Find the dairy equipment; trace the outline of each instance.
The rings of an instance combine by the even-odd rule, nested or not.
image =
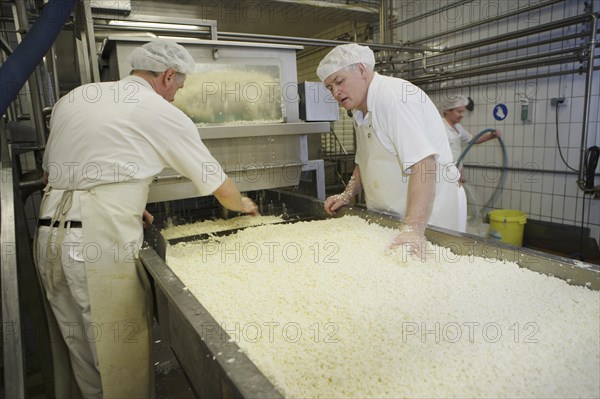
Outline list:
[[[191,293],[165,262],[164,257],[167,241],[155,230],[147,236],[150,247],[141,251],[138,266],[141,272],[146,270],[150,278],[147,286],[154,290],[157,314],[163,340],[171,346],[198,397],[254,397],[277,398],[283,396],[242,351],[222,326]],[[453,253],[499,259],[518,263],[522,267],[562,279],[573,285],[587,286],[596,291],[600,289],[600,269],[595,266],[522,248],[513,247],[503,243],[433,227],[426,230],[426,237],[433,243],[450,249]],[[266,199],[279,204],[285,204],[291,219],[305,220],[309,218],[321,219],[327,217],[320,201],[293,193],[276,190],[268,190]],[[386,227],[399,228],[402,224],[397,218],[358,208],[342,208],[335,216],[355,215]],[[216,232],[217,236],[230,234],[236,231]],[[190,241],[199,238],[190,236]]]
[[[242,191],[247,191],[298,185],[302,170],[312,170],[322,171],[323,161],[309,159],[308,135],[330,132],[329,122],[304,122],[299,119],[299,101],[296,65],[296,52],[301,46],[280,45],[181,38],[176,41],[188,50],[196,62],[196,72],[188,75],[184,87],[178,92],[174,104],[187,114],[197,125],[201,138],[215,158],[223,165],[225,171],[234,181]],[[102,58],[103,63],[102,80],[115,80],[127,76],[131,69],[128,58],[132,50],[155,38],[124,36],[109,36],[103,45]],[[148,203],[196,197],[196,190],[192,183],[171,169],[167,169],[155,178],[150,190]],[[317,183],[321,186],[319,191],[324,195],[324,181],[321,177]]]

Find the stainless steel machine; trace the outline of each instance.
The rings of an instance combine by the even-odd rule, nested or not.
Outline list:
[[[149,276],[148,287],[152,287],[156,301],[156,311],[161,329],[161,336],[172,348],[198,397],[279,398],[284,397],[239,348],[220,324],[189,291],[164,260],[167,242],[155,229],[148,237],[149,248],[141,250],[138,265],[141,276]],[[600,290],[600,267],[523,248],[518,248],[499,242],[437,228],[428,228],[425,235],[432,243],[448,248],[455,254],[478,256],[516,262],[522,267],[562,279],[573,285],[587,286],[596,291]],[[313,198],[279,190],[267,190],[265,200],[284,205],[290,216],[290,221],[327,218],[321,202]],[[383,226],[397,228],[403,224],[396,218],[358,208],[342,208],[335,216],[356,215]],[[227,235],[236,231],[223,231],[217,235]],[[193,241],[199,237],[188,237]],[[236,359],[231,362],[224,359]]]
[[[197,72],[189,76],[175,103],[197,123],[199,134],[211,152],[242,190],[257,192],[257,202],[272,204],[266,214],[286,214],[289,221],[326,218],[322,203],[317,199],[277,189],[298,184],[301,171],[315,164],[309,157],[307,135],[329,132],[329,122],[303,122],[299,120],[295,54],[298,47],[291,46],[189,39],[178,39],[190,52],[197,63]],[[148,247],[140,252],[138,268],[153,302],[163,341],[170,345],[198,397],[279,398],[283,396],[228,336],[219,323],[187,289],[165,262],[166,239],[155,229],[148,232],[146,239]],[[513,261],[526,268],[558,277],[576,285],[586,285],[595,290],[600,290],[600,268],[570,260],[442,229],[430,228],[426,233],[428,240],[461,255],[473,255]],[[103,49],[104,79],[117,79],[129,74],[128,56],[134,48],[151,39],[144,37],[115,37],[108,37]],[[181,207],[191,206],[188,199],[196,197],[195,189],[189,181],[171,170],[164,170],[151,185],[149,202],[166,203],[172,200],[181,200]],[[353,214],[388,227],[400,227],[399,219],[357,208],[340,210],[337,216]],[[190,208],[187,223],[197,219]],[[191,202],[192,207],[203,206],[198,202]],[[159,215],[158,228],[165,218]],[[235,359],[232,363],[223,359]]]
[[[184,111],[197,125],[201,138],[211,152],[242,191],[247,191],[298,185],[302,170],[322,169],[322,163],[309,158],[308,135],[313,134],[328,133],[330,129],[329,122],[304,122],[299,119],[299,100],[296,64],[296,51],[302,48],[298,46],[178,38],[177,42],[188,50],[196,62],[196,72],[187,76],[185,87],[178,92],[174,104]],[[115,80],[127,76],[131,69],[128,58],[133,49],[155,38],[131,36],[110,36],[104,43],[102,57],[104,67],[102,73],[103,80]],[[197,193],[192,183],[172,170],[166,170],[156,177],[151,186],[148,203],[196,197]],[[324,197],[324,173],[317,173],[321,178],[316,181]]]

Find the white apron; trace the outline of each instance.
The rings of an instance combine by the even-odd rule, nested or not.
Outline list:
[[[367,209],[394,214],[402,218],[406,217],[406,210],[408,195],[408,186],[409,176],[402,170],[400,161],[397,156],[391,153],[383,146],[371,124],[370,114],[368,124],[356,125],[357,155],[356,160],[359,165],[362,185],[365,192]],[[443,173],[438,170],[438,177],[436,185],[436,194],[429,224],[453,230],[464,232],[466,228],[466,197],[463,188],[458,185],[458,172],[449,172]]]
[[[149,180],[136,183],[118,183],[104,185],[80,192],[80,202],[85,266],[92,322],[87,330],[95,342],[104,398],[152,398],[154,394],[152,375],[150,327],[145,292],[137,274],[135,260],[143,240],[142,216],[148,195]],[[59,256],[48,257],[45,270],[47,284],[46,291],[49,299],[53,297],[54,285],[65,279]],[[64,227],[62,223],[71,205],[73,191],[65,191],[60,205],[53,219],[61,221],[54,247],[61,248]]]

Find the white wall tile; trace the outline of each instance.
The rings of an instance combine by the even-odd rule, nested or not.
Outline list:
[[[571,169],[579,169],[579,165],[581,158],[581,154],[579,149],[577,148],[569,148],[566,153],[567,160],[568,164]]]
[[[548,148],[556,148],[556,127],[554,123],[549,123],[545,124],[546,133],[545,138],[546,138],[545,147]]]
[[[550,195],[553,193],[554,181],[554,177],[550,174],[544,173],[540,173],[541,179],[541,193]]]
[[[572,123],[568,124],[568,139],[564,144],[562,141],[562,135],[561,138],[561,146],[566,147],[579,149],[581,144],[582,126],[582,122]]]
[[[541,200],[541,206],[540,213],[542,216],[551,217],[552,215],[552,196],[548,194],[543,194]]]
[[[543,168],[544,159],[544,155],[545,149],[541,147],[536,146],[533,150],[533,163],[534,163],[533,167],[539,169]]]
[[[570,197],[565,197],[564,210],[564,219],[573,222],[577,220],[576,213],[576,204],[577,202],[575,197],[568,196]]]
[[[600,116],[598,115],[600,112],[599,103],[599,99],[600,97],[596,95],[597,96],[592,96],[590,100],[590,109],[589,120],[593,122],[595,122],[600,121]]]
[[[559,175],[551,173],[541,173],[536,169],[567,171],[566,167],[558,156],[555,123],[556,109],[550,105],[550,97],[567,96],[568,105],[559,107],[560,133],[560,143],[569,165],[578,167],[585,77],[579,74],[558,76],[533,80],[496,84],[492,80],[496,78],[522,76],[523,72],[514,70],[481,77],[465,78],[451,83],[455,84],[466,83],[488,79],[490,84],[455,90],[471,96],[475,102],[475,110],[466,116],[463,124],[473,135],[487,127],[495,127],[502,130],[509,157],[509,165],[534,168],[532,172],[510,173],[506,189],[500,201],[493,205],[497,208],[511,206],[527,207],[529,212],[540,218],[575,224],[581,223],[581,216],[573,210],[574,196],[577,192],[574,175]],[[584,0],[566,0],[549,7],[545,7],[530,15],[528,21],[522,15],[466,31],[462,34],[453,34],[439,41],[447,43],[463,43],[514,31],[518,28],[522,28],[560,20],[566,16],[581,15]],[[462,11],[471,10],[459,20],[433,22],[431,17],[402,30],[404,38],[424,36],[431,32],[442,32],[450,26],[457,26],[489,17],[491,12],[499,8],[512,9],[538,3],[545,0],[484,1],[480,0],[460,6]],[[590,106],[587,147],[600,142],[600,71],[595,71],[593,90],[595,95]],[[496,142],[490,142],[472,149],[467,159],[473,163],[499,165],[500,157]],[[473,173],[469,179],[477,183],[476,192],[491,194],[498,181],[493,171],[473,168],[468,171]],[[524,93],[532,82],[535,90],[526,93],[537,102],[529,104],[534,123],[521,123],[519,97]],[[576,31],[579,25],[566,29],[556,29],[550,33],[542,33],[511,41],[532,43]],[[564,71],[579,66],[576,62],[563,65],[546,66],[528,70],[528,74]],[[509,117],[502,122],[494,121],[492,114],[493,107],[501,102],[509,106]],[[550,50],[549,44],[522,50],[517,53],[531,55]],[[518,54],[514,51],[508,54],[490,56],[486,62],[503,59],[509,62]],[[430,2],[415,2],[422,13]],[[448,4],[454,0],[437,0],[436,7]],[[571,44],[558,42],[551,48],[558,49]],[[506,47],[506,42],[487,47],[491,49]],[[473,64],[471,60],[462,63],[461,67],[467,67]],[[600,201],[595,201],[595,213],[600,207]],[[595,223],[600,224],[600,215],[596,215]],[[477,54],[477,49],[462,54]],[[541,196],[541,192],[553,194]]]
[[[522,200],[522,196],[520,191],[512,191],[511,196],[510,208],[512,209],[521,210],[523,209],[523,205],[521,204]]]
[[[566,184],[566,179],[564,175],[556,175],[554,178],[553,190],[553,194],[558,195],[563,195],[565,194]]]
[[[544,156],[543,169],[553,170],[555,166],[556,156],[557,151],[555,149],[551,148],[546,148],[544,152]]]
[[[541,205],[542,195],[538,193],[532,193],[531,196],[531,204],[530,211],[531,213],[536,215],[540,215],[541,211]]]
[[[573,97],[570,99],[571,105],[571,110],[570,121],[573,122],[583,122],[584,99],[584,97]]]
[[[589,209],[589,221],[597,225],[600,225],[600,202],[597,200],[593,200],[590,205],[589,203],[588,203],[586,208]]]
[[[523,167],[531,167],[531,163],[533,162],[533,153],[534,147],[532,146],[530,147],[523,147]]]
[[[552,206],[552,217],[556,219],[561,219],[561,221],[564,217],[564,197],[557,195],[553,197]]]

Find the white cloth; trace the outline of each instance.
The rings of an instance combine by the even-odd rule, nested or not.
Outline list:
[[[444,125],[437,109],[426,93],[416,86],[406,80],[380,75],[376,73],[368,89],[367,105],[372,121],[372,125],[383,146],[400,159],[402,168],[405,172],[411,166],[430,155],[434,155],[437,162],[443,165],[452,162],[452,155],[444,131]],[[364,117],[361,111],[354,111],[356,122],[360,124]]]
[[[92,323],[83,252],[83,234],[81,228],[71,228],[66,231],[61,249],[62,269],[65,277],[54,289],[54,295],[49,301],[62,335],[69,350],[69,356],[76,381],[84,398],[103,398],[95,341],[95,330],[89,327]],[[43,287],[47,291],[50,283],[46,277],[46,245],[51,236],[55,241],[59,229],[42,226],[38,228],[36,244],[37,256],[36,262],[39,269]]]
[[[375,75],[368,91],[367,104],[369,111],[366,117],[361,111],[354,111],[357,128],[357,138],[356,163],[360,166],[361,178],[366,196],[368,208],[380,211],[395,213],[401,217],[405,217],[408,186],[408,174],[411,166],[429,156],[434,154],[438,167],[438,177],[436,183],[436,195],[429,224],[464,232],[466,220],[466,198],[463,190],[458,184],[459,174],[451,158],[451,153],[440,116],[434,104],[423,91],[405,80]]]
[[[463,95],[458,94],[460,95],[456,95],[446,98],[445,99],[440,107],[441,111],[448,111],[462,106],[466,107],[469,103],[469,99]]]
[[[66,192],[73,192],[72,205],[61,219],[82,221],[84,234],[87,226],[97,228],[92,235],[84,238],[67,233],[63,239],[61,264],[65,279],[58,279],[58,289],[54,292],[45,280],[46,250],[37,254],[36,260],[55,315],[64,323],[87,323],[90,311],[94,321],[94,304],[88,304],[94,292],[124,286],[125,280],[120,277],[95,279],[103,283],[88,286],[91,261],[85,261],[86,284],[79,284],[80,277],[70,278],[68,268],[83,267],[84,261],[69,265],[70,257],[64,255],[65,248],[86,248],[91,251],[87,257],[92,257],[101,242],[100,251],[105,258],[116,252],[131,257],[137,255],[142,234],[142,215],[150,182],[164,167],[170,166],[193,181],[200,195],[212,194],[222,183],[226,177],[217,161],[212,157],[201,140],[197,128],[187,116],[156,93],[146,81],[138,77],[130,76],[120,81],[89,84],[77,88],[64,97],[55,105],[51,121],[51,132],[44,156],[44,168],[49,174],[49,190],[40,207],[40,218],[52,219]],[[150,367],[149,359],[141,359],[134,369],[121,371],[118,367],[109,368],[131,380],[130,384],[112,383],[114,379],[101,377],[104,389],[98,385],[98,369],[102,371],[103,365],[98,359],[107,359],[105,351],[85,339],[69,345],[70,359],[85,359],[73,364],[78,384],[86,397],[94,397],[99,393],[107,397],[116,389],[130,397],[135,396],[129,388],[144,387],[146,383],[133,377],[139,368]],[[115,298],[121,300],[121,295],[104,296],[112,299],[105,304],[112,306],[126,321],[133,318],[128,314],[135,311],[139,317],[144,316],[144,309],[134,305],[142,302],[139,282],[134,278],[135,270],[132,263],[121,271],[128,274],[128,287],[119,291],[137,295],[135,301],[120,303],[116,307],[109,304]],[[111,187],[108,199],[104,196],[99,206],[104,206],[96,220],[85,220],[84,214],[89,213],[83,205],[84,198],[100,193]],[[37,247],[45,250],[49,234],[45,228],[38,228]],[[136,343],[150,343],[148,334],[142,331]],[[110,354],[128,354],[125,350],[113,349]],[[79,364],[86,364],[79,376],[76,368]],[[68,330],[63,330],[63,337],[69,341]],[[121,263],[111,262],[105,264],[119,267]],[[142,323],[137,321],[138,331],[142,330]],[[140,359],[129,355],[132,362]],[[127,367],[127,362],[120,362],[122,367]],[[133,186],[134,193],[127,191]],[[110,343],[105,340],[97,344]]]
[[[129,76],[119,81],[88,84],[77,88],[59,100],[54,108],[50,125],[51,131],[44,156],[43,167],[49,174],[49,184],[56,189],[87,189],[104,184],[142,180],[156,175],[169,166],[193,181],[200,196],[212,194],[227,178],[220,165],[212,156],[201,140],[196,126],[184,113],[158,95],[144,79],[134,76]],[[75,193],[69,220],[79,220],[79,207],[78,192]],[[52,211],[58,196],[49,199],[48,210]],[[40,218],[48,218],[52,215],[41,213]]]
[[[373,52],[368,46],[364,46],[353,43],[348,43],[350,44],[338,45],[333,49],[323,58],[319,64],[316,72],[320,79],[323,82],[332,74],[344,68],[354,64],[361,63],[369,68],[367,69],[372,70],[375,64],[375,57]]]
[[[133,69],[159,72],[163,72],[172,67],[176,71],[183,74],[190,74],[194,72],[195,68],[195,62],[193,58],[185,48],[172,40],[162,39],[155,39],[140,47],[135,48],[130,56],[130,63]]]
[[[466,131],[462,125],[458,123],[453,127],[444,119],[443,119],[446,130],[447,135],[454,162],[458,161],[463,149],[463,144],[467,143],[474,138],[472,135]]]

